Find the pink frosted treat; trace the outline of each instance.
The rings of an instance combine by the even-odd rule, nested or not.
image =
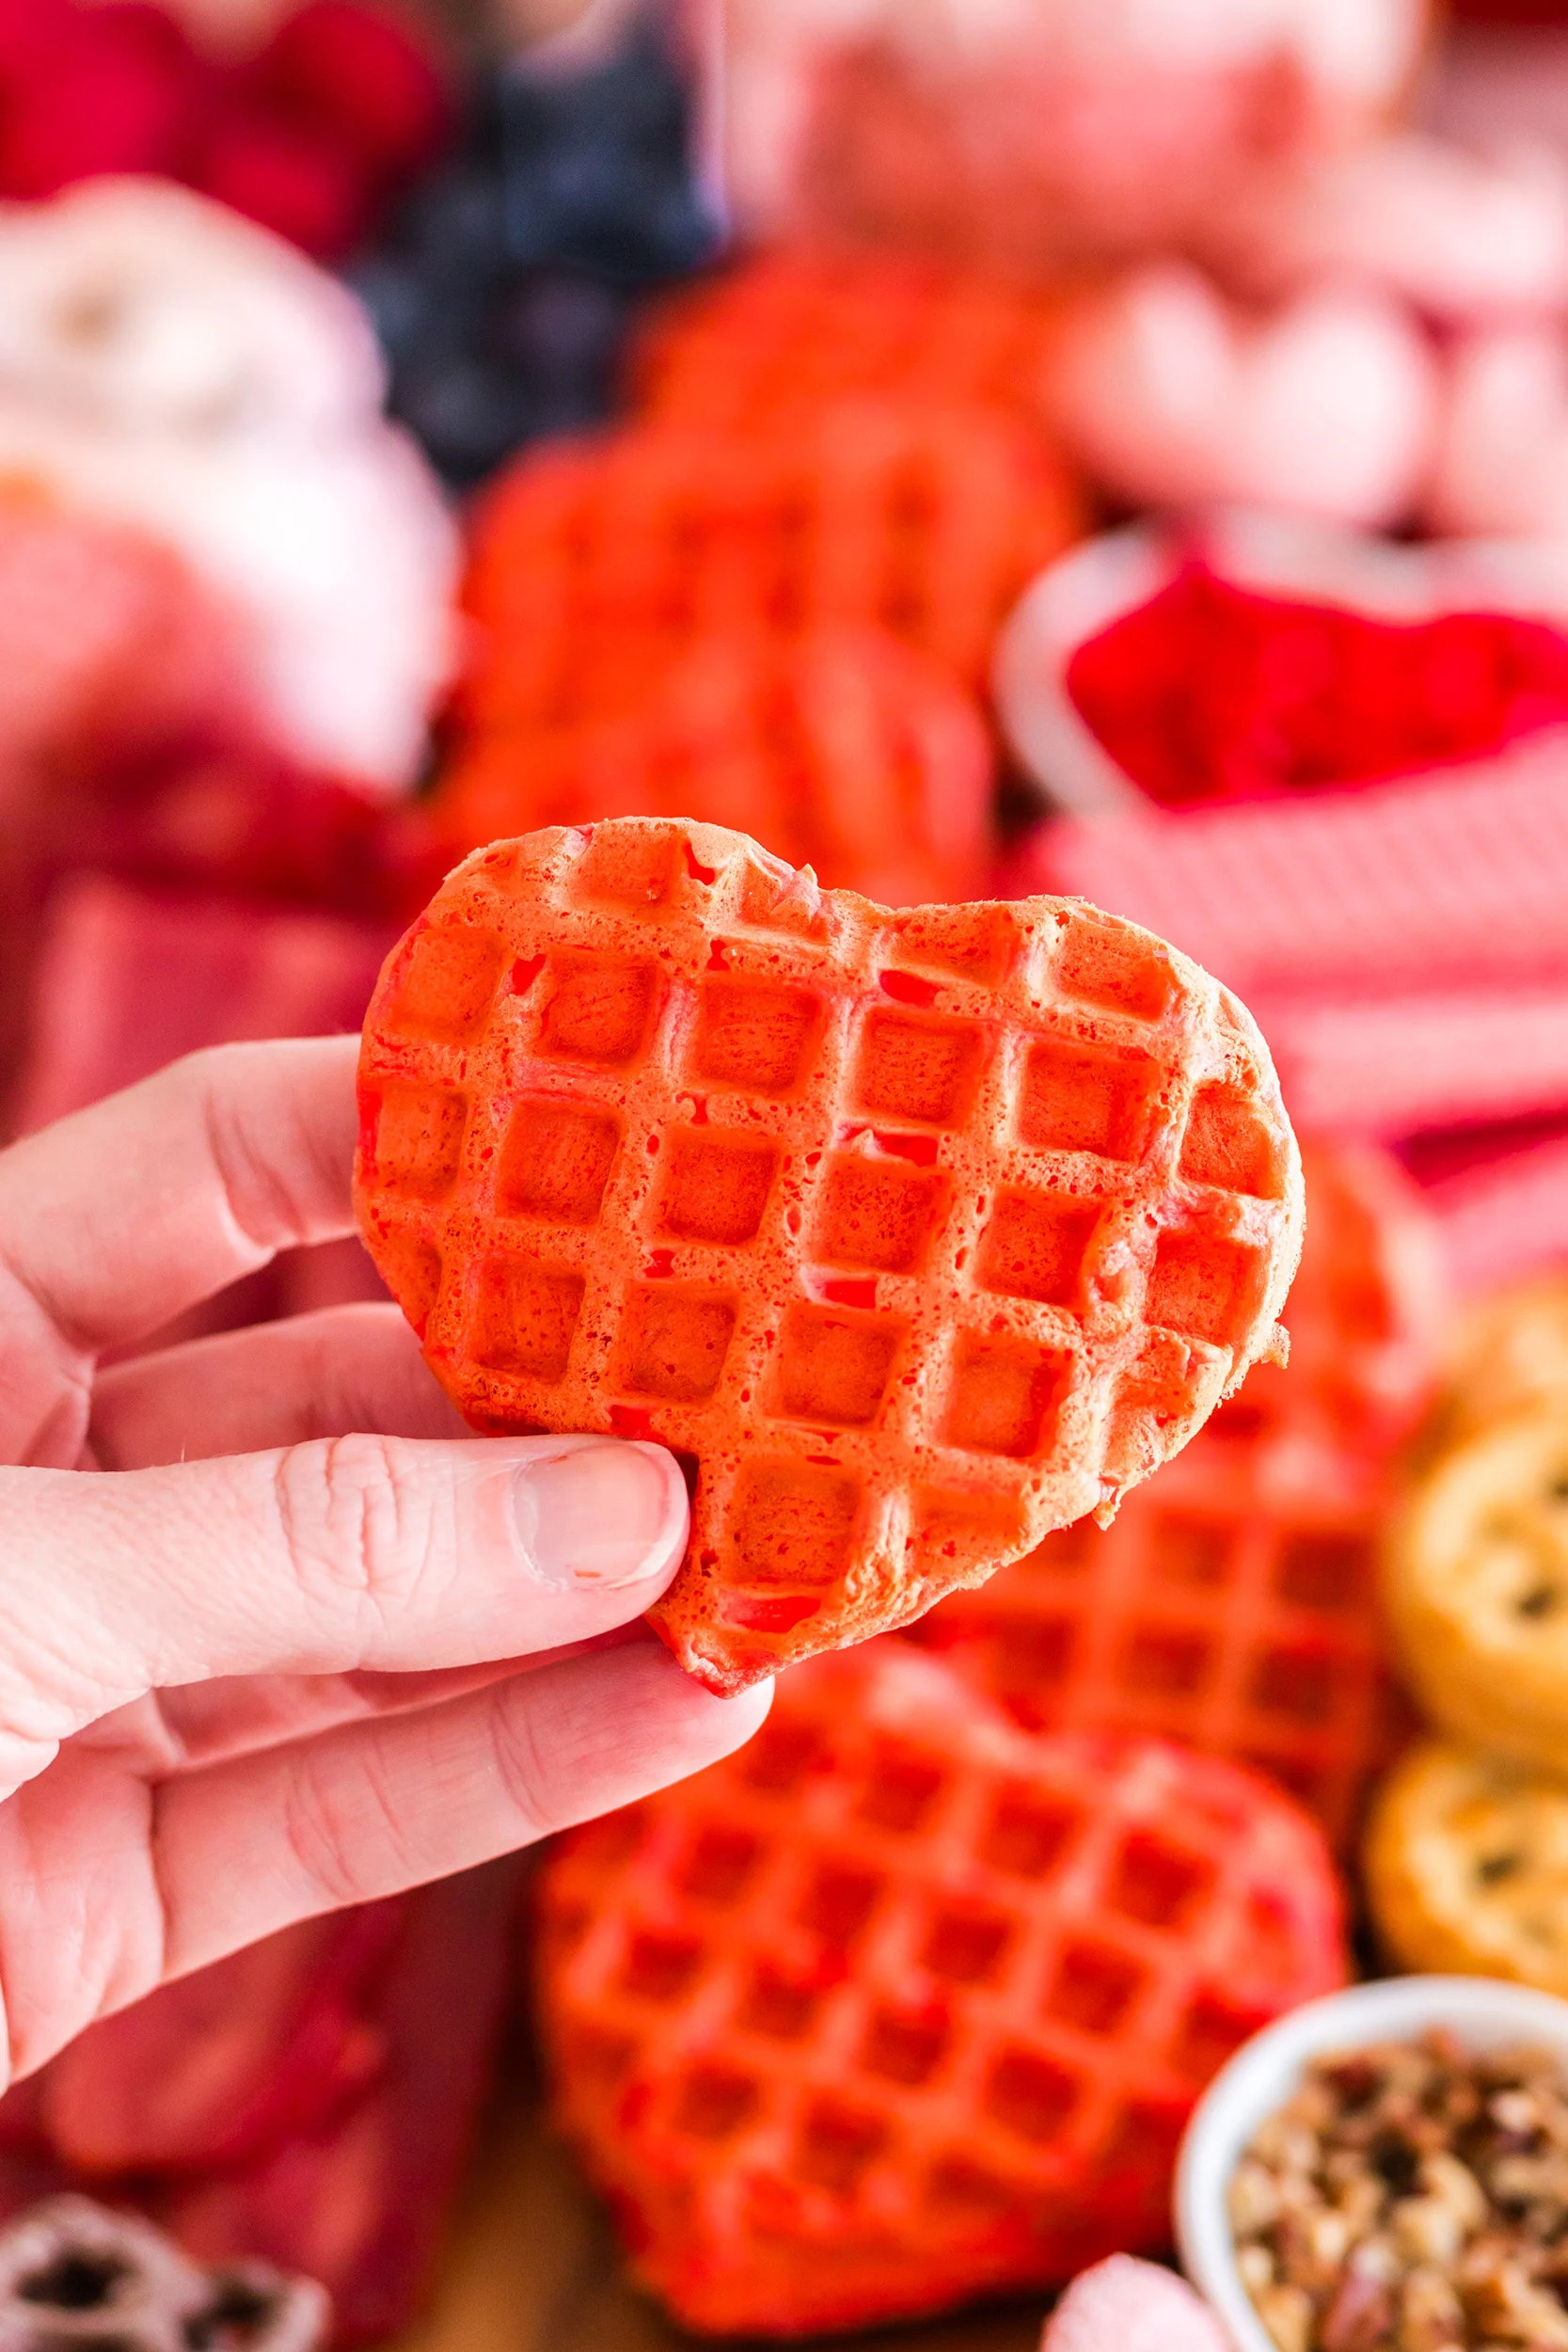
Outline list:
[[[1043,2330],[1040,2352],[1232,2352],[1227,2338],[1213,2312],[1185,2281],[1162,2265],[1118,2253],[1081,2274],[1068,2288]]]

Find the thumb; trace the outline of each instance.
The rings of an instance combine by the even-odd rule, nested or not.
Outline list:
[[[58,1740],[149,1690],[234,1675],[404,1671],[469,1665],[580,1642],[641,1615],[672,1580],[686,1546],[689,1506],[680,1466],[660,1447],[579,1435],[435,1442],[359,1436],[123,1474],[0,1469],[0,1793],[42,1769]]]

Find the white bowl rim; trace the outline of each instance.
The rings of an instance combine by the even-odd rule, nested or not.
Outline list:
[[[1477,2049],[1500,2042],[1529,2041],[1550,2044],[1568,2058],[1568,1999],[1504,1979],[1453,1976],[1409,1976],[1356,1984],[1307,2004],[1274,2022],[1241,2047],[1210,2084],[1189,2121],[1179,2153],[1173,2196],[1175,2233],[1182,2267],[1215,2310],[1239,2352],[1276,2352],[1237,2273],[1225,2197],[1233,2169],[1259,2125],[1291,2095],[1307,2060],[1325,2051],[1408,2036],[1443,2025]]]

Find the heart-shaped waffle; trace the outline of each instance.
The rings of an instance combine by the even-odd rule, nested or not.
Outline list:
[[[540,1879],[539,1999],[560,2119],[615,2207],[637,2273],[687,2327],[778,2336],[872,2324],[999,2290],[1052,2283],[1113,2249],[1164,2246],[1174,2146],[1199,2089],[1234,2047],[1275,2013],[1344,1981],[1339,1892],[1319,1832],[1290,1800],[1249,1773],[1156,1740],[1019,1733],[952,1676],[902,1645],[880,1643],[787,1678],[767,1726],[741,1754],[559,1845]]]
[[[462,714],[483,723],[548,720],[569,690],[581,647],[606,636],[680,643],[744,624],[784,631],[828,622],[882,626],[979,684],[1003,616],[1033,573],[1078,534],[1077,501],[1048,445],[1005,415],[983,405],[871,398],[834,404],[774,431],[726,436],[653,420],[594,441],[549,448],[520,459],[484,494],[463,599],[475,625],[476,654],[458,701]]]
[[[819,627],[791,639],[754,630],[708,635],[644,680],[610,654],[610,674],[597,678],[606,712],[556,726],[494,729],[470,741],[440,781],[432,808],[446,838],[463,850],[537,827],[633,814],[731,822],[833,887],[851,887],[895,907],[969,897],[982,885],[991,858],[992,747],[974,699],[942,665],[880,629]],[[597,675],[592,649],[580,650],[579,670]]]
[[[1410,1721],[1393,1682],[1375,1556],[1390,1492],[1389,1454],[1431,1393],[1443,1293],[1432,1235],[1409,1181],[1389,1158],[1368,1146],[1303,1144],[1307,1221],[1301,1266],[1291,1295],[1291,1359],[1285,1368],[1262,1364],[1155,1484],[1131,1496],[1108,1531],[1081,1526],[1055,1534],[977,1591],[953,1595],[919,1625],[919,1638],[974,1677],[1025,1727],[1155,1731],[1269,1772],[1307,1804],[1340,1845],[1355,1833],[1370,1778],[1395,1755]]]
[[[626,819],[495,845],[460,866],[388,961],[366,1020],[356,1202],[368,1247],[449,1393],[477,1428],[608,1431],[658,1440],[697,1460],[690,1549],[654,1620],[683,1663],[715,1691],[732,1692],[797,1659],[899,1624],[1088,1511],[1102,1514],[1179,1446],[1268,1348],[1301,1243],[1300,1165],[1265,1048],[1243,1008],[1174,949],[1079,902],[1045,899],[893,912],[816,883],[721,828]]]
[[[991,1694],[1026,1728],[1157,1733],[1267,1772],[1300,1797],[1341,1847],[1355,1834],[1370,1777],[1391,1761],[1410,1725],[1394,1682],[1377,1586],[1376,1549],[1387,1495],[1386,1484],[1326,1447],[1262,1442],[1209,1430],[1127,1503],[1103,1534],[1086,1522],[1053,1534],[978,1590],[952,1595],[918,1625],[917,1637]]]

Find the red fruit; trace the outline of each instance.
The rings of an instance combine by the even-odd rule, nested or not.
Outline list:
[[[450,126],[451,109],[443,80],[427,43],[405,22],[354,5],[352,0],[309,0],[280,27],[255,68],[258,85],[276,108],[349,149],[379,175],[412,170],[437,148]]]
[[[41,2112],[45,2132],[56,2153],[80,2171],[95,2174],[228,2166],[252,2158],[289,2134],[320,2128],[350,2096],[362,2092],[386,2062],[386,2040],[367,2015],[404,1928],[404,1905],[393,1899],[301,1924],[160,1991],[86,2032],[44,2071]]]
[[[486,2089],[505,1987],[506,1958],[515,1905],[518,1865],[510,1857],[397,1899],[404,1925],[397,1953],[364,2007],[365,2021],[383,2038],[388,2061],[367,2092],[319,2129],[292,2133],[240,2169],[191,2172],[150,2187],[146,2202],[188,2252],[214,2265],[241,2255],[257,2256],[319,2279],[333,2294],[335,2344],[383,2342],[409,2323],[467,2159]]]
[[[1340,1893],[1320,1834],[1289,1799],[1251,1774],[1157,1740],[1020,1734],[946,1672],[886,1641],[792,1673],[759,1737],[739,1755],[563,1842],[542,1871],[541,2008],[561,2118],[617,2210],[638,2275],[688,2328],[769,2336],[862,2327],[991,2293],[1051,2284],[1111,2249],[1164,2246],[1173,2149],[1199,2090],[1235,2045],[1277,2013],[1345,1980]]]
[[[75,26],[75,14],[66,0],[0,0],[0,77],[8,78],[25,72],[35,72],[51,44]]]
[[[369,215],[361,163],[313,126],[297,124],[277,109],[234,105],[220,116],[189,176],[194,186],[325,262],[348,253],[363,234]]]
[[[176,32],[155,8],[128,5],[85,11],[39,53],[13,99],[0,139],[0,194],[15,198],[44,199],[79,179],[105,172],[180,174],[198,82],[195,63]]]

